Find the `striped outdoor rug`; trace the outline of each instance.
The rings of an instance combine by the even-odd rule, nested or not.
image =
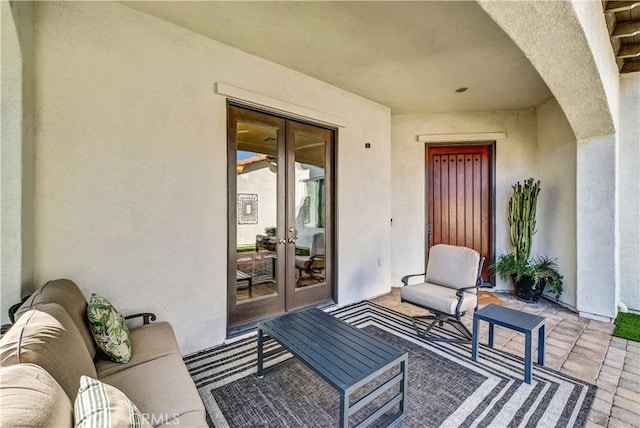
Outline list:
[[[532,385],[523,382],[523,359],[482,346],[477,364],[470,360],[470,345],[427,342],[416,337],[409,317],[368,302],[364,302],[330,312],[392,345],[409,351],[407,408],[399,427],[447,427],[470,426],[515,427],[583,427],[597,387],[547,368],[534,366]],[[318,376],[298,361],[267,373],[262,380],[256,377],[256,333],[236,341],[187,356],[185,360],[206,407],[210,424],[216,427],[326,427],[338,425],[339,394]],[[267,360],[266,366],[291,358],[289,353],[280,353]],[[268,340],[265,351],[277,345]],[[438,329],[438,333],[448,337],[448,332]]]

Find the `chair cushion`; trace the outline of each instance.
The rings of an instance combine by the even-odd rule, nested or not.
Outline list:
[[[105,384],[95,379],[82,375],[80,382],[80,387],[74,405],[75,428],[123,427],[142,428],[150,428],[151,424],[145,419],[139,409],[129,400],[125,394],[113,386]]]
[[[439,244],[434,246],[430,249],[425,280],[426,282],[456,289],[475,286],[478,275],[478,271],[480,256],[478,252],[472,249],[465,247]]]
[[[26,312],[34,308],[36,305],[44,303],[56,303],[62,306],[67,312],[79,331],[92,358],[96,355],[96,347],[86,318],[87,306],[87,301],[83,294],[76,284],[72,281],[67,279],[59,279],[50,281],[34,292],[28,300],[24,302],[15,314],[16,320]]]
[[[456,295],[457,289],[442,286],[430,283],[422,283],[409,285],[401,288],[401,299],[408,302],[428,309],[432,309],[450,315],[455,316],[458,299]],[[476,307],[477,301],[477,295],[473,292],[464,292],[464,297],[461,308],[461,313]]]
[[[160,418],[173,417],[193,411],[199,412],[204,416],[204,406],[192,380],[180,355],[171,354],[128,368],[124,370],[99,379],[102,381],[126,392],[127,396],[137,405],[141,412],[151,420],[154,425],[162,423]]]
[[[4,367],[22,363],[33,363],[45,369],[57,382],[72,400],[76,398],[82,374],[96,378],[95,365],[75,324],[62,306],[54,303],[38,305],[33,309],[24,313],[16,323],[0,340],[0,365]]]
[[[310,260],[311,257],[309,256],[296,256],[295,259],[295,268],[297,269],[304,270],[305,268],[305,263]]]
[[[123,315],[115,309],[111,303],[105,298],[94,293],[91,297],[87,310],[87,314],[90,328],[97,346],[110,358],[114,361],[120,363],[128,363],[132,357],[132,348],[129,330]]]
[[[126,369],[133,366],[167,355],[172,354],[180,355],[180,351],[172,328],[170,324],[166,322],[157,322],[138,327],[130,330],[130,333],[132,346],[135,351],[129,363],[125,364],[118,363],[107,359],[96,359],[95,364],[99,379]]]
[[[58,383],[42,368],[33,364],[18,364],[0,369],[0,427],[4,428],[15,427],[73,427],[73,411],[70,399]]]

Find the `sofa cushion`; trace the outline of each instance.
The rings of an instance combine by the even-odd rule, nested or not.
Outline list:
[[[22,363],[33,363],[43,368],[54,378],[67,394],[71,400],[75,399],[79,387],[80,377],[86,375],[93,377],[97,377],[92,358],[75,324],[62,306],[55,303],[37,305],[34,309],[26,312],[17,320],[15,325],[0,339],[0,365],[4,367]]]
[[[103,383],[98,380],[82,375],[80,382],[80,387],[74,405],[75,428],[128,427],[136,428],[151,427],[139,410],[124,393],[112,386]]]
[[[96,349],[93,337],[90,331],[86,317],[87,307],[87,301],[83,294],[76,284],[72,281],[67,279],[59,279],[50,281],[34,292],[31,296],[15,313],[16,319],[37,305],[43,303],[56,303],[62,306],[66,310],[70,317],[74,322],[83,339],[92,358],[96,355]]]
[[[87,310],[87,314],[90,328],[97,346],[110,358],[114,361],[120,363],[127,363],[131,360],[132,354],[132,346],[128,327],[122,314],[116,310],[114,306],[105,298],[94,293],[91,297]]]
[[[33,364],[18,364],[8,367],[0,368],[0,428],[17,427],[73,427],[73,412],[70,399],[57,382],[42,368]]]
[[[126,393],[129,398],[135,403],[141,411],[153,421],[166,420],[173,417],[193,411],[199,411],[204,417],[204,408],[200,397],[180,355],[171,354],[131,367],[119,372],[100,378],[100,380],[117,388]]]
[[[166,322],[158,322],[145,325],[130,330],[130,333],[132,346],[135,351],[129,363],[125,364],[117,363],[107,359],[96,359],[95,364],[98,378],[102,378],[128,368],[166,355],[173,354],[180,355],[180,351],[172,328],[170,324]]]

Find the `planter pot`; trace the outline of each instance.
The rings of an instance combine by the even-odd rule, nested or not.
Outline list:
[[[512,280],[514,284],[515,289],[515,293],[517,298],[526,302],[534,303],[538,302],[543,293],[545,286],[544,280],[540,282],[535,290],[533,286],[534,282],[533,277],[529,276],[522,276],[519,281],[515,281],[515,276],[512,276]]]

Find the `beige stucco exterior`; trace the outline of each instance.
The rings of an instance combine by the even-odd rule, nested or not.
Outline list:
[[[576,138],[561,108],[554,98],[536,108],[537,138],[537,177],[541,180],[542,188],[538,209],[538,231],[535,236],[538,254],[545,254],[556,259],[563,275],[564,291],[559,300],[571,307],[576,308],[578,286],[576,276],[577,245],[576,212]]]
[[[619,157],[619,177],[618,186],[620,190],[619,212],[620,272],[619,282],[620,286],[620,300],[630,309],[640,313],[640,182],[640,72],[620,76],[620,130],[618,159]]]
[[[226,334],[226,196],[226,97],[214,93],[217,81],[276,98],[293,109],[299,105],[331,113],[345,123],[340,130],[338,224],[340,234],[338,300],[345,305],[389,290],[390,251],[379,242],[389,242],[390,183],[389,158],[390,109],[114,3],[43,3],[36,8],[37,109],[38,113],[35,215],[37,243],[35,250],[35,283],[59,277],[72,277],[87,295],[95,291],[108,295],[122,311],[149,310],[172,322],[185,353],[222,341]],[[361,233],[360,224],[365,224],[374,233]],[[376,210],[361,209],[376,200]],[[372,142],[372,148],[365,151],[364,142]]]
[[[33,167],[34,121],[34,95],[33,14],[33,3],[23,2],[11,5],[7,2],[0,2],[1,20],[1,50],[0,92],[1,96],[0,153],[0,183],[1,207],[0,220],[2,232],[0,242],[0,270],[2,321],[6,320],[6,311],[11,304],[19,301],[22,295],[21,288],[30,288],[34,282],[34,266],[33,262],[34,240],[34,171]]]
[[[418,273],[424,270],[425,264],[425,190],[425,143],[417,141],[416,135],[443,134],[475,134],[493,132],[506,133],[506,138],[496,141],[496,175],[495,246],[496,253],[510,251],[507,233],[506,206],[513,183],[536,175],[537,156],[536,141],[536,115],[533,109],[528,110],[469,113],[449,113],[425,115],[405,115],[392,117],[392,178],[393,194],[392,199],[393,227],[391,244],[393,265],[392,278],[394,285],[399,285],[401,277],[409,273]],[[497,290],[509,290],[509,285],[498,278]]]
[[[173,324],[184,354],[222,342],[226,334],[227,209],[226,168],[226,95],[216,91],[216,84],[231,85],[243,100],[338,126],[337,303],[344,305],[387,292],[405,274],[424,268],[424,146],[415,137],[425,134],[501,132],[506,136],[496,142],[496,250],[508,250],[504,212],[511,184],[534,175],[544,182],[535,252],[558,257],[567,288],[560,301],[587,316],[611,319],[620,300],[633,309],[640,309],[637,224],[640,212],[638,180],[640,119],[632,112],[640,97],[638,73],[621,79],[612,65],[612,52],[605,48],[601,8],[576,2],[480,2],[481,6],[527,56],[555,96],[532,110],[392,116],[390,108],[115,3],[12,3],[2,2],[2,322],[10,305],[48,279],[72,277],[87,295],[95,291],[108,297],[124,312],[151,310]],[[567,26],[551,26],[559,12],[567,18]],[[498,290],[508,290],[508,283],[498,282]]]

